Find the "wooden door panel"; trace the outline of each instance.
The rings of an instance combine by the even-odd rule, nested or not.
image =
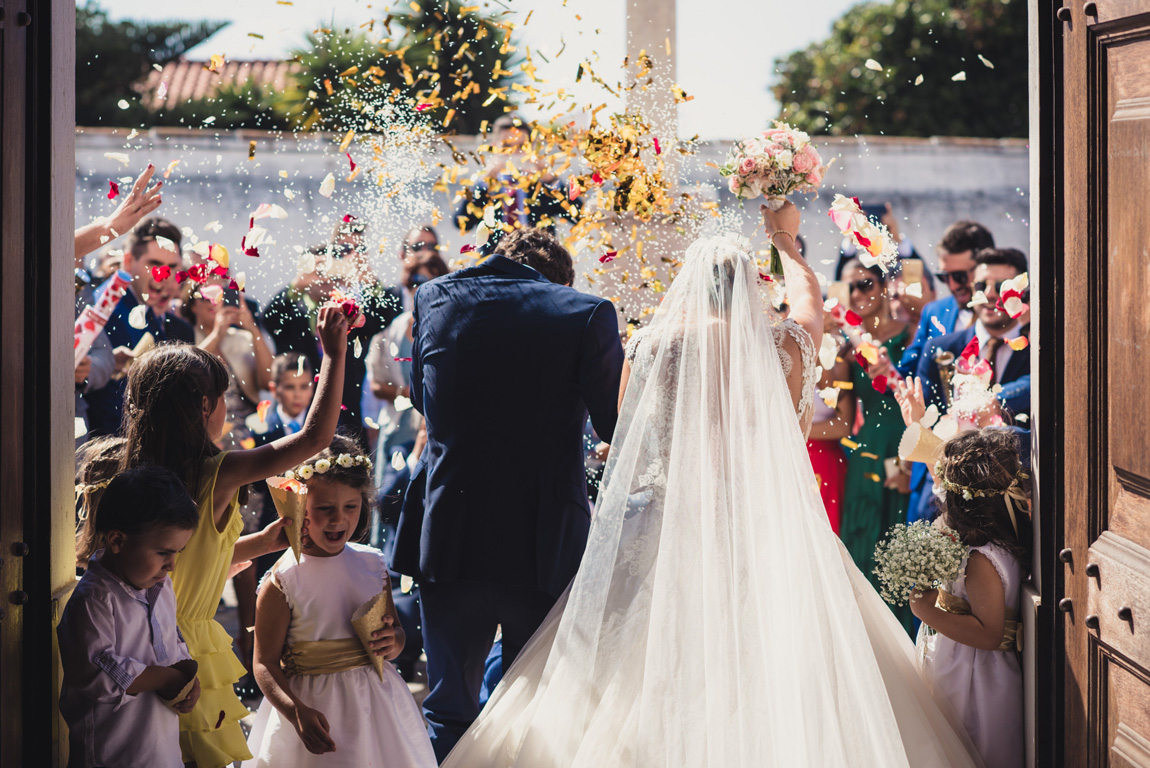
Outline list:
[[[1068,551],[1063,572],[1066,664],[1063,766],[1150,766],[1150,404],[1143,395],[1150,370],[1150,207],[1144,200],[1150,189],[1150,0],[1104,0],[1072,6],[1063,33],[1064,132],[1061,152],[1064,174],[1064,252],[1062,280],[1067,290],[1063,326],[1069,354],[1079,357],[1081,368],[1064,371],[1066,399],[1063,444],[1066,457],[1064,539]]]

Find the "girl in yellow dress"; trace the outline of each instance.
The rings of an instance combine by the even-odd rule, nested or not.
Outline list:
[[[180,742],[184,760],[201,768],[223,768],[237,760],[251,759],[239,722],[248,712],[233,692],[232,685],[246,672],[231,648],[233,640],[214,618],[227,579],[257,556],[287,548],[284,520],[278,521],[260,532],[241,537],[242,520],[238,513],[240,494],[247,484],[284,472],[327,447],[336,431],[342,396],[349,319],[341,308],[331,303],[321,308],[316,329],[325,353],[314,404],[301,431],[255,449],[222,452],[212,443],[223,431],[226,410],[223,396],[228,384],[227,368],[213,355],[190,345],[161,345],[135,361],[130,372],[125,399],[126,437],[121,469],[147,464],[162,464],[180,476],[200,507],[199,525],[177,562],[172,578],[176,596],[178,626],[192,656],[198,663],[202,695],[194,711],[180,716]]]

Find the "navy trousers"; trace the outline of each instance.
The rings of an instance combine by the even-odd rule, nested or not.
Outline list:
[[[442,762],[480,712],[480,692],[484,678],[485,662],[493,644],[497,626],[502,628],[502,668],[507,670],[557,600],[553,597],[532,587],[470,582],[433,583],[425,581],[420,583],[420,602],[424,647],[427,657],[429,691],[422,708],[429,725],[429,734],[437,760]]]

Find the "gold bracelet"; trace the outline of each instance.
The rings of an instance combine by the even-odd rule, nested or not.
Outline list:
[[[780,234],[784,234],[792,238],[792,243],[796,241],[795,235],[787,231],[783,230],[777,230],[769,235],[769,240],[773,243],[773,239],[776,235]]]

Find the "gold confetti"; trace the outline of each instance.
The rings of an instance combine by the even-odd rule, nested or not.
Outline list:
[[[868,452],[860,452],[860,456],[874,460],[878,460],[879,456],[876,454]]]
[[[251,161],[255,159],[256,149],[257,143],[254,139],[249,142],[248,160]]]
[[[845,447],[852,450],[857,449],[860,445],[854,441],[844,437],[839,442]]]
[[[878,474],[872,473],[865,473],[864,477],[873,481],[877,483],[882,483],[882,478]]]
[[[853,390],[853,382],[845,381],[835,381],[831,384],[834,388],[844,390]]]

